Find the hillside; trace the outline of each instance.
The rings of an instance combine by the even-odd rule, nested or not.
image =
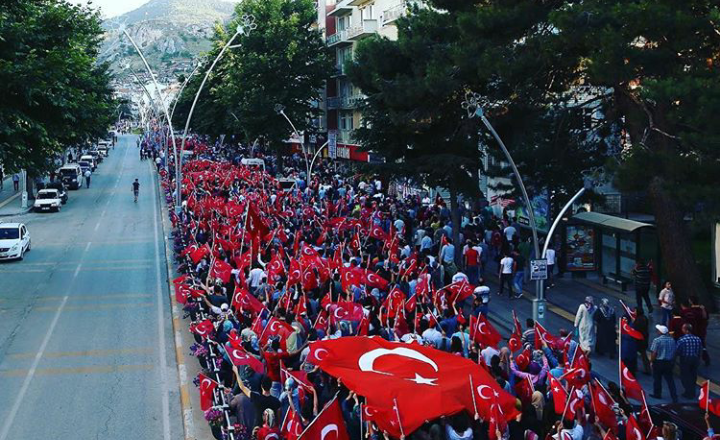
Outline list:
[[[140,75],[145,72],[142,63],[129,42],[122,34],[122,29],[126,29],[144,52],[151,66],[156,72],[161,80],[165,81],[191,69],[193,59],[210,49],[214,26],[218,23],[224,23],[231,19],[234,9],[234,3],[218,0],[153,0],[148,3],[123,15],[107,20],[103,25],[106,31],[101,60],[110,62],[113,70],[121,80],[131,75],[130,71]]]

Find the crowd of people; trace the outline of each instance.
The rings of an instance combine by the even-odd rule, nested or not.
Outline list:
[[[342,420],[327,425],[338,438],[493,439],[680,439],[681,434],[673,423],[654,424],[643,391],[635,377],[639,355],[646,371],[651,363],[655,379],[654,396],[660,397],[662,379],[667,380],[672,398],[676,399],[672,370],[676,355],[691,367],[690,357],[699,359],[703,343],[696,335],[702,318],[696,303],[692,314],[681,312],[682,326],[672,322],[657,326],[658,336],[650,346],[649,324],[642,307],[623,307],[620,329],[621,381],[602,383],[591,365],[593,355],[616,356],[617,311],[607,302],[586,298],[577,313],[574,330],[559,329],[556,335],[529,319],[522,326],[515,316],[512,334],[502,337],[486,317],[492,292],[485,282],[489,268],[496,267],[501,291],[514,298],[520,294],[530,247],[508,218],[495,218],[486,210],[463,209],[459,231],[453,231],[452,212],[444,199],[393,193],[383,181],[335,163],[320,162],[311,176],[305,175],[304,158],[297,153],[280,161],[260,148],[213,143],[194,136],[187,144],[195,153],[184,165],[181,214],[172,214],[174,246],[180,275],[174,282],[177,300],[183,304],[197,343],[191,348],[204,370],[196,379],[205,416],[217,438],[251,439],[308,438],[320,419],[342,413]],[[358,381],[368,375],[382,378],[388,392],[411,382],[433,394],[433,386],[464,378],[429,379],[417,373],[414,378],[400,379],[397,372],[416,362],[460,366],[468,370],[472,400],[458,398],[463,411],[448,403],[446,415],[440,405],[410,408],[406,400],[375,402]],[[326,353],[363,343],[369,338],[381,355],[404,353],[405,365],[382,364],[390,373],[377,371],[378,358],[355,362],[348,373],[325,359]],[[175,199],[172,171],[161,175],[171,213]],[[691,368],[683,378],[685,397],[697,397]],[[266,170],[240,165],[241,158],[263,158]],[[292,178],[293,186],[287,189],[273,176]],[[435,415],[416,422],[414,412]],[[705,398],[706,409],[715,412],[714,401]],[[413,347],[410,354],[396,347]],[[484,403],[488,392],[496,397]],[[708,423],[708,437],[715,437]]]

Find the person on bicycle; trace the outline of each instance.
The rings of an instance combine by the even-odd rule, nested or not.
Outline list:
[[[134,200],[136,203],[138,199],[139,189],[140,185],[138,179],[136,178],[134,182],[132,184],[132,190],[134,194]]]

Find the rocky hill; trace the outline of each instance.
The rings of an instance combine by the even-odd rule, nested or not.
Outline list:
[[[198,55],[209,50],[211,46],[210,39],[217,24],[226,22],[231,19],[236,4],[220,0],[153,0],[139,8],[117,17],[105,21],[104,26],[106,31],[101,60],[110,62],[113,70],[119,79],[130,76],[132,71],[139,75],[143,75],[145,70],[139,57],[128,40],[122,33],[122,29],[126,29],[143,51],[149,63],[164,83],[182,73],[191,70],[193,61]]]

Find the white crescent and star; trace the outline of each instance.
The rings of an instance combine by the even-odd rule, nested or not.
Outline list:
[[[428,364],[433,368],[435,372],[439,371],[437,364],[431,359],[425,355],[415,350],[404,347],[397,347],[392,349],[378,348],[365,353],[357,360],[361,371],[368,372],[372,372],[385,375],[392,375],[391,373],[374,370],[374,363],[378,358],[389,355],[394,355],[416,360]],[[437,378],[425,378],[416,372],[414,379],[406,379],[418,384],[429,385],[436,385]]]
[[[322,361],[327,354],[328,352],[326,349],[322,348],[318,348],[318,349],[314,351],[314,356],[318,361]],[[322,356],[321,357],[321,352],[324,355]]]

